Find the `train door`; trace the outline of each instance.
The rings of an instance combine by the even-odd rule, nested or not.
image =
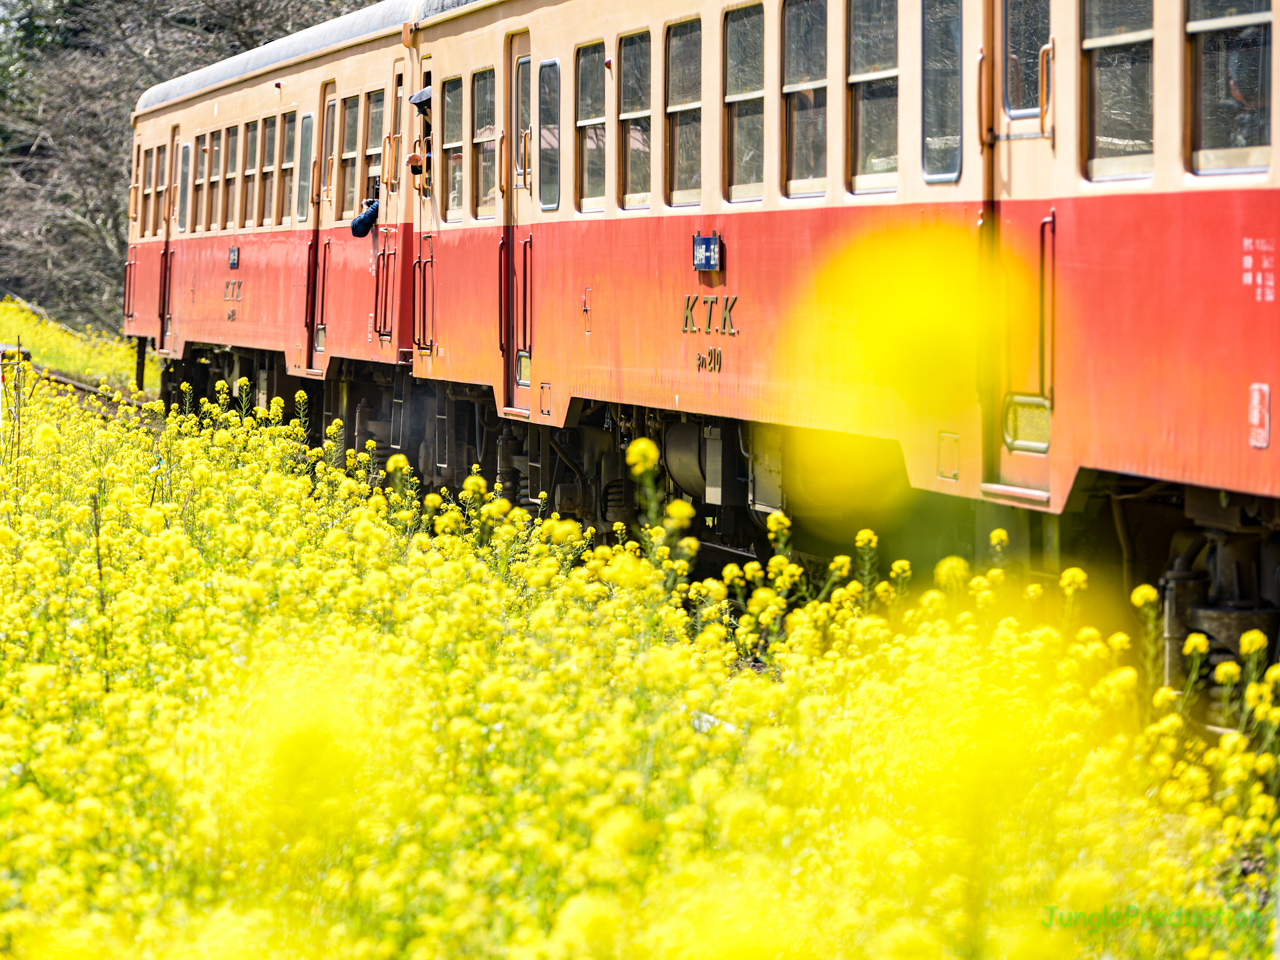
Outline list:
[[[989,7],[994,17],[991,120],[991,187],[996,231],[995,288],[1002,300],[994,344],[994,383],[998,392],[990,409],[1000,420],[991,433],[997,444],[988,468],[1001,492],[1041,504],[1048,501],[1054,391],[1053,374],[1057,217],[1053,199],[1055,163],[1061,160],[1055,141],[1056,88],[1052,16],[1071,15],[1066,0],[998,0]]]
[[[316,148],[316,117],[314,113],[304,113],[299,123],[297,168],[296,219],[299,238],[305,243],[304,269],[305,273],[305,298],[302,314],[302,353],[305,370],[314,369],[314,358],[316,310],[316,289],[319,239],[318,222],[319,206],[316,202],[319,186],[319,160]]]
[[[335,298],[331,285],[331,264],[333,260],[333,228],[339,214],[335,200],[335,169],[339,114],[335,83],[329,82],[322,88],[321,147],[317,168],[320,181],[315,212],[316,256],[315,278],[312,296],[312,326],[308,354],[308,369],[320,368],[316,355],[324,353],[326,348],[327,325],[333,314],[332,302]]]
[[[156,209],[161,221],[163,232],[163,242],[160,267],[159,316],[159,326],[156,346],[158,351],[167,351],[172,324],[172,309],[173,247],[172,243],[173,223],[173,202],[177,177],[179,128],[175,125],[172,129],[169,143],[158,148],[156,169],[157,185]]]
[[[532,107],[531,61],[529,34],[512,36],[509,49],[508,92],[503,113],[503,130],[499,151],[501,189],[505,194],[503,207],[505,219],[500,255],[503,280],[501,291],[500,344],[504,359],[505,406],[523,411],[530,410],[531,392],[530,378],[533,341],[534,296],[533,271],[534,257],[532,227],[534,205],[530,158],[532,154],[531,131]]]
[[[392,97],[390,108],[391,123],[383,137],[380,156],[379,180],[380,212],[379,242],[375,268],[375,330],[381,339],[395,338],[397,348],[402,334],[395,322],[400,308],[400,275],[398,255],[400,243],[400,224],[403,220],[400,169],[403,139],[402,132],[405,60],[399,59],[393,65],[390,90]]]
[[[431,71],[424,68],[429,64],[430,54],[423,54],[422,89],[411,98],[414,105],[411,122],[415,127],[411,156],[418,159],[410,168],[411,188],[413,194],[415,234],[413,241],[415,258],[413,268],[413,337],[415,348],[431,356],[435,349],[435,313],[434,246],[436,220],[432,184],[432,174],[434,154],[433,132],[432,85]]]

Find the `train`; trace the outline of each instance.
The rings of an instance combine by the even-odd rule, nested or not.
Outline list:
[[[147,89],[133,111],[124,332],[164,358],[163,396],[247,380],[255,403],[305,392],[317,431],[341,420],[344,444],[406,454],[427,484],[457,488],[475,463],[510,496],[607,531],[638,516],[624,448],[638,436],[657,442],[667,493],[690,501],[708,557],[767,551],[764,517],[784,509],[796,523],[797,549],[829,557],[872,524],[908,556],[983,555],[990,529],[1008,530],[1010,562],[1050,582],[1070,563],[1115,570],[1117,584],[1159,583],[1170,651],[1192,630],[1210,635],[1218,659],[1236,656],[1243,631],[1280,627],[1280,445],[1272,441],[1271,392],[1280,377],[1280,309],[1275,290],[1280,183],[1270,144],[1274,49],[1270,0],[644,0],[618,5],[578,0],[385,0]]]

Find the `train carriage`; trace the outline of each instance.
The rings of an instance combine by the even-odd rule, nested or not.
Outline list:
[[[658,442],[669,488],[694,502],[708,543],[749,549],[768,510],[837,519],[811,536],[829,547],[865,521],[894,527],[924,555],[962,548],[1002,524],[1030,573],[1053,577],[1068,559],[1114,555],[1128,582],[1165,576],[1170,640],[1198,624],[1228,649],[1245,628],[1277,629],[1280,478],[1270,424],[1270,390],[1277,377],[1276,239],[1280,196],[1270,145],[1273,48],[1270,0],[773,0],[742,3],[658,0],[621,5],[574,0],[389,0],[149,89],[135,110],[125,328],[167,358],[165,388],[248,376],[258,399],[305,389],[326,421],[343,420],[347,443],[406,451],[429,482],[456,485],[475,461],[528,501],[546,491],[553,507],[603,528],[635,515],[624,444],[643,434]],[[351,220],[376,195],[379,221],[367,237],[352,236]]]

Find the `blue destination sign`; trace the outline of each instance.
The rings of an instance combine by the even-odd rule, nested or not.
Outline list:
[[[695,235],[693,239],[693,265],[695,270],[700,271],[718,272],[721,268],[721,243],[718,233],[710,236]]]

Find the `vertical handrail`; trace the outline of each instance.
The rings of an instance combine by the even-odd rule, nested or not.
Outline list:
[[[430,289],[431,296],[430,325],[430,336],[429,340],[430,348],[434,352],[436,335],[435,320],[434,254],[434,234],[427,234],[423,236],[427,240],[429,254],[424,264],[423,274],[425,287]],[[424,329],[425,327],[425,315],[426,307],[424,298]],[[429,277],[426,268],[427,264],[431,268]]]
[[[304,316],[304,329],[307,340],[306,357],[306,369],[312,369],[314,349],[314,333],[316,309],[316,290],[315,285],[316,279],[315,240],[314,235],[308,240],[306,246],[307,268],[306,291],[306,312]]]
[[[1048,82],[1049,61],[1054,54],[1054,41],[1052,37],[1039,49],[1039,65],[1038,88],[1040,133],[1043,138],[1046,134],[1046,120],[1048,109],[1049,97],[1051,93]]]
[[[412,340],[415,347],[421,348],[422,344],[421,297],[419,292],[421,288],[422,266],[422,260],[420,255],[413,261],[413,279],[411,307],[412,311]]]
[[[385,249],[381,249],[375,260],[375,299],[373,315],[374,319],[373,325],[375,333],[381,338],[383,332],[382,328],[383,324],[381,311],[385,309],[385,305],[382,288],[385,281]]]
[[[990,141],[990,131],[986,116],[986,58],[984,49],[980,47],[977,56],[977,81],[975,85],[977,96],[977,108],[975,112],[978,125],[979,142],[984,150]]]
[[[1056,316],[1052,308],[1053,300],[1047,300],[1046,294],[1049,286],[1046,279],[1047,232],[1053,236],[1054,249],[1050,265],[1054,271],[1053,295],[1056,300],[1056,208],[1051,208],[1049,215],[1041,220],[1039,228],[1040,251],[1039,274],[1039,396],[1051,400],[1051,384],[1047,384],[1046,371],[1046,336],[1048,328],[1052,328],[1056,337]],[[1045,308],[1048,301],[1049,309]]]
[[[531,355],[532,351],[531,334],[531,258],[532,234],[521,241],[522,252],[522,341],[524,350]]]
[[[316,328],[324,327],[326,323],[327,284],[331,242],[331,237],[324,240],[323,252],[319,265],[319,289],[317,295],[317,301]]]
[[[499,243],[498,266],[498,300],[499,304],[498,317],[498,325],[500,354],[506,357],[505,318],[505,303],[503,294],[505,279],[505,264],[504,257],[506,245],[506,238],[502,237]]]

